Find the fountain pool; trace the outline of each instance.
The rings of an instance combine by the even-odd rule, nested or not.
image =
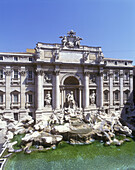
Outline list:
[[[43,169],[50,170],[83,170],[81,169],[88,170],[110,170],[114,169],[120,170],[135,169],[135,143],[133,139],[131,142],[127,142],[125,143],[121,146],[105,146],[101,143],[97,141],[89,145],[70,145],[66,143],[59,144],[56,150],[40,151],[35,151],[30,154],[24,154],[23,152],[19,153],[15,153],[10,157],[5,165],[4,169],[7,170],[45,170]]]

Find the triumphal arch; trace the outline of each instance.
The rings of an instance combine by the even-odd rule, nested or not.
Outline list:
[[[37,101],[37,105],[36,116],[43,114],[48,115],[53,112],[59,112],[63,111],[66,106],[68,95],[72,95],[75,105],[80,112],[89,112],[93,110],[97,110],[96,111],[104,109],[108,114],[111,109],[121,110],[124,106],[123,91],[122,87],[124,82],[122,80],[123,75],[127,73],[127,68],[131,69],[128,73],[129,73],[129,85],[127,89],[129,90],[129,96],[133,88],[131,83],[132,79],[132,65],[132,61],[121,61],[113,59],[108,59],[104,57],[101,47],[94,47],[84,46],[80,45],[81,38],[77,36],[75,32],[71,30],[66,36],[61,36],[61,44],[55,44],[37,43],[36,49],[37,57],[36,63],[37,63]],[[46,103],[46,97],[49,93],[50,99],[50,103]],[[115,83],[115,77],[118,72],[118,79]],[[125,67],[125,69],[122,68]],[[122,99],[119,98],[122,97]]]

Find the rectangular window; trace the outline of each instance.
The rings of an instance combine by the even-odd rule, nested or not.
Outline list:
[[[14,94],[14,103],[18,103],[18,94]]]
[[[0,60],[3,60],[3,56],[0,56]]]
[[[14,113],[14,118],[17,122],[18,120],[18,113]]]
[[[14,70],[14,79],[18,79],[18,70]]]
[[[32,57],[29,57],[29,61],[32,61]]]
[[[32,94],[29,94],[28,97],[28,102],[31,103],[32,103]]]
[[[32,71],[29,70],[28,73],[28,79],[32,79]]]
[[[108,101],[108,92],[105,92],[104,95],[104,101]]]
[[[118,81],[118,73],[116,71],[114,75],[114,80],[117,81]]]
[[[128,100],[129,96],[129,93],[127,92],[125,92],[125,100]]]
[[[3,70],[0,70],[0,79],[3,79]]]
[[[0,103],[3,103],[3,94],[0,94]]]
[[[104,80],[107,81],[107,72],[105,72],[104,75]]]
[[[18,57],[16,55],[14,58],[14,61],[18,61]]]
[[[125,77],[124,77],[126,81],[129,79],[129,74],[127,73],[125,73]]]
[[[115,101],[117,101],[119,100],[119,97],[118,92],[115,92],[114,95],[115,99],[114,97]]]
[[[33,117],[33,112],[29,112],[28,115],[32,117]]]

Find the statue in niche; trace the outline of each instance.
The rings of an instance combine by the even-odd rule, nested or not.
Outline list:
[[[67,94],[67,99],[68,107],[70,108],[74,108],[75,104],[74,95],[73,96],[73,91],[71,91],[71,92]]]
[[[94,90],[93,90],[90,96],[90,103],[91,105],[95,105],[96,94]]]
[[[71,117],[75,117],[77,113],[75,111],[76,107],[76,103],[74,97],[73,91],[71,91],[71,92],[67,94],[66,99],[65,116],[66,114],[65,119],[68,120],[70,114]]]
[[[50,76],[46,74],[45,73],[45,77],[44,75],[45,82],[50,83],[52,82],[50,81],[52,81]]]
[[[45,97],[45,102],[47,106],[50,105],[51,105],[51,100],[52,100],[50,92],[48,90],[48,92]]]

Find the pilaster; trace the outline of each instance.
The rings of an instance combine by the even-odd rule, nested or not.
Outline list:
[[[54,72],[55,78],[55,82],[53,82],[54,84],[54,95],[53,99],[55,96],[55,101],[53,102],[55,106],[55,109],[58,110],[60,109],[60,88],[59,75],[59,71],[60,73],[59,69],[56,69]]]
[[[110,70],[109,75],[109,89],[110,95],[109,96],[110,106],[112,109],[113,105],[113,72],[114,71]]]
[[[21,88],[20,86],[21,90],[20,89],[21,93],[21,102],[20,100],[21,104],[21,110],[25,110],[25,73],[26,75],[25,69],[26,68],[22,67],[20,72],[21,78]]]
[[[130,101],[133,102],[133,70],[130,70]]]
[[[42,110],[43,96],[42,87],[43,89],[43,84],[42,79],[43,71],[42,70],[38,70],[36,71],[37,75],[37,110]]]
[[[84,101],[83,99],[84,105],[84,109],[87,109],[89,106],[89,72],[88,71],[84,71]]]
[[[79,105],[80,111],[82,108],[82,90],[83,89],[79,88]]]
[[[9,67],[8,70],[7,68],[5,72],[6,78],[6,96],[5,94],[6,100],[5,99],[6,102],[6,109],[9,110],[10,110],[10,101],[11,103],[10,91],[11,77],[11,71]]]
[[[124,78],[123,70],[120,70],[120,106],[122,109],[123,105],[123,76]]]
[[[99,85],[100,89],[99,87],[100,91],[99,89],[100,96],[99,94],[100,107],[102,110],[103,106],[103,70],[100,70],[99,77],[99,83],[100,87]]]

